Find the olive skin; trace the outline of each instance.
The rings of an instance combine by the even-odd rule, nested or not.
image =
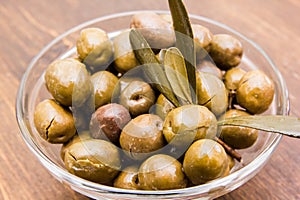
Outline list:
[[[209,29],[201,25],[197,24],[191,24],[192,29],[194,38],[195,45],[194,43],[196,53],[196,57],[197,63],[201,62],[202,59],[207,55],[210,50],[210,44],[213,38],[213,34],[211,33]]]
[[[245,75],[246,71],[238,67],[234,68],[233,68],[225,72],[224,77],[224,81],[225,87],[226,87],[228,91],[236,92],[237,88],[238,90],[239,83],[243,76]]]
[[[66,58],[68,59],[57,60],[51,63],[47,68],[44,76],[45,80],[46,87],[51,94],[54,98],[58,102],[65,106],[72,106],[72,104],[77,106],[81,106],[87,99],[90,95],[92,91],[92,85],[90,81],[90,76],[84,64],[73,58]]]
[[[239,83],[239,84],[236,95],[237,103],[242,107],[246,109],[249,113],[254,114],[260,114],[264,112],[268,109],[272,102],[274,97],[274,85],[271,79],[263,72],[259,70],[251,70],[253,71],[248,71],[242,78]]]
[[[114,181],[113,186],[119,188],[137,190],[135,189],[139,189],[138,180],[138,174],[139,168],[136,166],[130,166],[123,169],[120,173],[116,178]]]
[[[158,97],[156,102],[155,113],[156,114],[162,118],[163,119],[165,119],[167,115],[171,110],[175,108],[175,106],[162,94],[161,93]]]
[[[113,55],[113,49],[112,44],[108,37],[107,33],[103,30],[98,28],[86,28],[81,31],[79,37],[76,42],[77,52],[79,56],[80,59],[87,65],[88,65],[91,71],[95,71],[102,70],[106,68],[108,63],[110,62]]]
[[[210,61],[203,61],[197,65],[196,68],[197,71],[202,72],[209,73],[214,75],[220,79],[221,81],[223,78],[223,74],[221,70],[213,63]]]
[[[108,141],[95,139],[84,140],[74,143],[68,147],[68,149],[65,153],[64,162],[66,167],[69,172],[84,179],[103,184],[110,184],[113,180],[118,174],[121,168],[121,164],[120,157],[117,147]]]
[[[107,71],[100,71],[95,73],[91,76],[91,80],[94,87],[95,108],[96,109],[105,104],[107,104],[111,102],[112,96],[115,88],[118,81],[118,78],[113,74]]]
[[[223,82],[217,77],[209,73],[200,72],[196,72],[196,83],[197,85],[196,89],[196,93],[198,101],[198,104],[206,106],[209,110],[210,110],[217,116],[224,114],[228,106],[228,93]]]
[[[113,103],[114,104],[109,104],[99,107],[92,115],[89,128],[91,136],[96,139],[101,139],[108,140],[115,144],[118,144],[121,131],[126,124],[131,120],[131,117],[127,109],[121,105]]]
[[[170,156],[162,154],[158,154],[153,156],[152,156],[142,163],[139,169],[138,176],[140,188],[146,190],[163,190],[176,189],[185,188],[187,185],[187,180],[182,170],[182,164],[174,158]]]
[[[131,81],[121,92],[120,97],[120,101],[119,103],[128,109],[131,114],[131,115],[136,116],[149,112],[150,107],[155,104],[155,95],[154,91],[149,84],[143,81]]]
[[[141,160],[146,158],[150,156],[153,152],[158,150],[163,147],[165,143],[162,131],[162,125],[163,121],[159,116],[151,114],[144,114],[138,116],[130,121],[124,128],[121,133],[120,138],[120,145],[125,152],[126,155],[135,160]]]
[[[58,104],[52,99],[48,99],[39,103],[36,107],[34,113],[34,122],[35,126],[41,137],[50,143],[64,143],[71,139],[76,133],[76,129],[73,117],[71,112],[69,109]]]
[[[228,168],[228,160],[227,155],[224,149],[220,144],[213,140],[207,139],[203,139],[195,142],[190,146],[186,153],[184,157],[183,166],[184,171],[186,175],[193,184],[197,185],[202,184],[220,177],[225,173]]]
[[[127,30],[118,35],[118,36],[114,38],[113,42],[114,52],[114,57],[115,67],[118,72],[124,73],[135,67],[139,64],[136,58],[131,45],[129,37],[129,31]]]
[[[233,148],[238,149],[242,149],[247,148],[253,145],[256,141],[258,137],[258,130],[244,127],[234,126],[223,126],[221,129],[220,138],[227,144]],[[220,119],[231,118],[229,117],[245,116],[249,116],[250,114],[244,111],[235,109],[232,109],[227,111],[224,115],[220,117]]]
[[[214,35],[212,40],[210,44],[210,52],[209,52],[211,57],[219,68],[222,70],[228,70],[240,64],[243,53],[243,48],[241,42],[237,39],[230,35],[224,34],[217,34],[215,35]]]
[[[217,132],[217,121],[215,115],[210,111],[206,107],[198,105],[185,105],[174,109],[168,113],[165,119],[163,126],[163,133],[165,138],[168,143],[171,143],[176,146],[182,146],[188,144],[188,145],[197,140],[205,138],[214,138]]]

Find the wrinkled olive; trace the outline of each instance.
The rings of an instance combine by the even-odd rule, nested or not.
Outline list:
[[[108,37],[107,33],[103,30],[99,28],[86,28],[81,31],[78,39],[76,43],[77,51],[78,54],[80,59],[86,64],[90,67],[91,71],[93,71],[102,70],[106,68],[108,63],[110,62],[113,55],[112,44]]]
[[[141,160],[145,158],[150,156],[153,152],[161,148],[165,145],[164,139],[162,131],[162,124],[163,122],[159,116],[151,114],[143,114],[131,120],[124,128],[121,133],[120,138],[120,144],[122,148],[129,157],[136,160]]]
[[[65,153],[64,162],[66,167],[69,172],[75,175],[88,180],[99,183],[104,184],[110,184],[113,180],[118,174],[121,168],[121,164],[120,157],[118,150],[113,144],[109,142],[104,140],[92,139],[87,139],[80,142],[76,142],[69,146],[67,151]]]
[[[234,37],[230,35],[224,34],[217,34],[213,36],[213,39],[210,44],[210,55],[218,67],[222,70],[228,70],[240,64],[243,51],[242,45],[240,41]]]
[[[225,173],[228,168],[228,160],[227,155],[224,149],[220,144],[213,140],[207,139],[202,139],[193,143],[189,148],[184,156],[183,167],[185,173],[191,182],[196,185],[202,184],[220,177]]]
[[[118,78],[114,75],[111,73],[107,71],[99,71],[91,76],[91,80],[93,84],[94,88],[95,107],[96,109],[101,106],[103,105],[111,102],[111,99],[115,88],[118,81]]]
[[[47,67],[44,78],[45,78],[45,83],[48,90],[55,99],[55,100],[64,105],[67,106],[77,105],[78,106],[82,105],[87,99],[92,91],[92,85],[90,81],[90,76],[86,69],[85,65],[81,63],[77,60],[72,58],[66,58],[68,59],[57,60],[53,62]]]
[[[121,105],[113,103],[114,104],[109,104],[99,107],[93,114],[91,118],[90,125],[90,133],[93,138],[97,139],[101,139],[108,140],[116,144],[119,142],[119,139],[121,131],[126,124],[131,120],[131,117],[127,109]]]
[[[170,156],[162,154],[158,154],[149,158],[143,162],[139,169],[138,176],[139,182],[141,189],[148,190],[163,190],[176,189],[185,188],[187,185],[187,180],[182,170],[182,164],[174,158]]]
[[[70,139],[75,135],[76,131],[74,120],[72,114],[69,109],[58,104],[54,100],[48,99],[41,102],[36,106],[34,114],[34,123],[37,130],[43,139],[51,143],[62,143],[66,142]]]
[[[238,149],[248,148],[254,144],[258,137],[258,130],[244,127],[234,126],[223,126],[221,129],[220,138],[227,144],[233,148]],[[224,115],[220,117],[220,119],[233,117],[242,116],[249,116],[250,114],[244,111],[235,109],[232,109],[227,111]]]
[[[274,97],[274,85],[271,79],[263,72],[259,70],[254,70],[247,72],[242,78],[239,83],[239,85],[237,91],[236,97],[238,104],[252,114],[259,114],[264,112],[268,109],[272,102]]]

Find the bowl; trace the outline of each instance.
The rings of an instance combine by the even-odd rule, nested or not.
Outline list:
[[[29,148],[47,170],[57,179],[64,184],[69,186],[76,191],[91,198],[98,199],[174,199],[188,198],[192,199],[196,198],[211,199],[221,196],[232,191],[245,183],[257,174],[266,163],[281,140],[282,136],[274,133],[260,133],[258,140],[252,147],[238,151],[242,154],[243,162],[236,164],[229,175],[202,185],[182,189],[158,191],[149,191],[120,189],[91,182],[80,178],[68,172],[65,168],[60,156],[60,145],[50,144],[42,139],[35,128],[33,121],[33,115],[35,106],[41,101],[51,97],[44,85],[43,75],[47,66],[54,60],[69,57],[76,54],[75,42],[81,30],[88,27],[98,27],[103,29],[108,32],[110,37],[113,37],[121,31],[119,30],[128,29],[131,17],[135,14],[142,11],[134,11],[115,14],[98,18],[88,21],[73,28],[56,38],[43,49],[32,61],[29,65],[22,79],[17,97],[16,108],[16,115],[23,139]],[[195,15],[190,15],[191,22],[203,25],[209,28],[212,33],[225,33],[233,35],[241,41],[244,48],[244,53],[241,64],[241,67],[247,70],[254,69],[261,69],[274,81],[275,89],[275,96],[267,114],[288,115],[289,109],[288,92],[285,83],[279,71],[262,49],[256,44],[228,26],[204,17]],[[169,14],[169,11],[153,11],[162,14]]]

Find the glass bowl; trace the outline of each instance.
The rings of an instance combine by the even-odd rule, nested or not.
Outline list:
[[[36,130],[33,123],[33,115],[35,106],[41,101],[50,97],[50,96],[44,85],[43,73],[48,65],[54,60],[72,56],[76,54],[75,42],[78,37],[81,29],[89,27],[99,27],[110,33],[109,36],[112,37],[117,34],[120,30],[128,28],[132,15],[142,11],[135,11],[131,12],[119,13],[94,19],[79,25],[71,29],[55,39],[42,50],[32,61],[22,79],[17,97],[16,108],[16,112],[17,118],[22,135],[29,148],[39,160],[46,169],[56,178],[76,191],[94,199],[176,199],[187,198],[192,199],[196,198],[211,199],[218,197],[232,191],[242,185],[258,173],[270,157],[280,141],[282,136],[277,134],[269,133],[264,133],[260,134],[257,142],[251,147],[247,149],[239,151],[242,154],[243,162],[237,163],[228,176],[210,182],[202,185],[182,189],[158,191],[129,190],[116,188],[95,183],[82,179],[69,173],[65,168],[60,156],[60,145],[50,144],[42,139]],[[242,42],[244,49],[244,53],[241,64],[241,67],[247,70],[254,69],[261,69],[274,81],[275,87],[275,96],[272,104],[266,113],[271,114],[284,115],[288,115],[289,109],[288,92],[284,81],[279,71],[262,49],[257,45],[238,32],[225,25],[207,18],[195,15],[190,15],[191,22],[203,25],[209,28],[213,34],[222,33],[232,34]],[[169,11],[154,11],[163,14],[169,14]]]

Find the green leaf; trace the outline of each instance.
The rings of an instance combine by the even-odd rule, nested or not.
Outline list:
[[[196,54],[194,46],[194,39],[193,32],[188,14],[184,4],[183,4],[182,0],[169,0],[169,7],[170,9],[174,27],[176,39],[176,46],[180,51],[185,59],[186,68],[188,73],[188,78],[193,101],[193,103],[197,104],[196,94],[195,96],[196,90],[196,72],[195,68],[196,64]]]
[[[254,115],[252,116],[241,116],[229,118],[224,119],[220,121],[218,121],[218,125],[221,126],[228,126],[226,125],[235,126],[239,126],[252,128],[268,132],[272,132],[277,133],[288,136],[298,138],[300,138],[300,119],[296,117],[285,116],[277,115],[264,115],[260,116]]]
[[[173,90],[173,91],[178,98],[180,102],[181,105],[192,104],[192,100],[191,93],[189,88],[189,84],[185,61],[180,51],[175,47],[172,47],[167,50],[165,54],[164,61],[165,72],[168,79]]]
[[[140,63],[140,64],[145,65],[144,69],[145,73],[145,75],[148,79],[150,83],[154,85],[154,87],[162,93],[174,106],[179,107],[180,105],[178,101],[172,91],[172,89],[163,69],[163,67],[159,62],[149,45],[145,39],[142,35],[138,30],[132,29],[129,36],[130,40],[135,56]]]

